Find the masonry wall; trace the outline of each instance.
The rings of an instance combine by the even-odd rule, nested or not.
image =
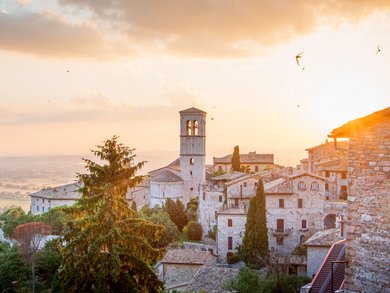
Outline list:
[[[312,278],[320,267],[327,254],[329,251],[330,247],[318,246],[308,246],[307,249],[307,276],[311,278]]]
[[[358,132],[350,136],[350,144],[348,164],[350,185],[349,189],[347,219],[347,249],[346,288],[351,292],[390,292],[390,120]]]
[[[38,215],[48,211],[52,208],[60,206],[70,206],[74,204],[77,200],[68,199],[64,200],[56,199],[46,199],[38,197],[33,197],[32,195],[31,200],[31,213],[34,215]]]
[[[188,282],[191,280],[196,273],[202,266],[203,265],[183,264],[163,264],[163,278],[165,282],[165,286],[169,289],[170,287],[181,283]]]
[[[215,191],[202,191],[199,198],[198,217],[198,222],[202,225],[203,235],[205,236],[209,230],[213,230],[213,228],[217,223],[216,215],[216,211],[223,205],[223,192]]]
[[[178,199],[182,201],[183,201],[183,182],[179,181],[180,182],[153,182],[153,180],[150,184],[150,206],[153,207],[156,205],[161,206],[165,203],[166,199],[170,198],[175,201]]]

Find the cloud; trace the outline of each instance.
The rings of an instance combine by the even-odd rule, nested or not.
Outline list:
[[[278,0],[167,0],[163,1],[147,0],[118,0],[106,1],[84,0],[59,0],[60,7],[67,9],[72,5],[78,17],[84,16],[85,24],[75,25],[39,14],[31,14],[15,16],[0,14],[0,37],[2,41],[0,45],[3,49],[11,49],[43,55],[52,56],[109,58],[110,57],[159,51],[181,55],[220,58],[258,55],[272,46],[288,41],[297,36],[308,34],[324,23],[334,25],[343,21],[356,22],[378,11],[389,11],[390,2],[386,0],[311,1],[303,0],[290,1]],[[94,23],[88,27],[87,23]]]
[[[21,5],[27,5],[31,3],[31,0],[16,0],[17,3]]]

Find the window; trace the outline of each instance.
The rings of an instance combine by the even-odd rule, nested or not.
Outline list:
[[[233,226],[232,219],[228,219],[228,227],[232,227]]]
[[[305,182],[301,181],[298,183],[298,190],[306,190],[306,186]]]
[[[279,236],[275,239],[277,240],[277,245],[283,245],[284,243],[284,237],[283,236]]]
[[[258,182],[255,182],[254,185],[255,188],[257,188]]]
[[[284,204],[284,199],[279,199],[279,208],[284,208],[285,207]]]
[[[45,207],[43,205],[42,211],[45,212]]]
[[[239,200],[238,199],[234,199],[234,204],[237,209],[239,205]]]
[[[247,182],[244,182],[243,185],[243,187],[247,187]]]
[[[223,200],[223,198],[220,194],[219,198],[219,202],[222,202]]]
[[[255,166],[255,172],[258,172],[259,170],[259,166]]]
[[[203,192],[203,200],[205,200],[206,196],[205,192]]]
[[[327,182],[325,185],[325,191],[329,191],[329,185]]]
[[[37,204],[36,209],[36,211],[39,211],[39,206]]]
[[[45,199],[43,199],[43,203],[45,203]]]
[[[213,216],[215,216],[215,220],[217,220],[217,211],[215,211],[215,215]]]
[[[194,158],[190,158],[190,165],[194,165]]]
[[[284,232],[284,219],[277,219],[277,231],[280,232]]]
[[[341,192],[345,192],[346,194],[347,190],[347,186],[343,185],[341,185]]]
[[[233,241],[232,237],[228,237],[228,250],[232,250],[233,245]]]
[[[312,182],[311,185],[311,190],[319,190],[319,186],[318,182]]]
[[[193,191],[193,187],[191,187],[190,190]]]
[[[165,192],[163,192],[163,197],[165,197]]]
[[[330,172],[328,171],[325,172],[325,177],[328,177],[326,178],[330,177]]]
[[[301,225],[302,229],[306,229],[307,227],[307,221],[306,220],[302,220],[302,224]]]
[[[300,238],[300,244],[302,244],[304,242],[305,236],[306,235],[301,235]]]
[[[191,121],[187,120],[186,123],[186,134],[188,135],[192,135],[192,125]]]
[[[193,122],[193,135],[198,135],[198,122],[199,121],[195,120]]]
[[[347,173],[346,172],[342,172],[341,175],[341,179],[347,179]]]
[[[303,208],[303,199],[298,199],[298,208]]]
[[[193,172],[191,170],[190,173],[191,177],[193,174]]]

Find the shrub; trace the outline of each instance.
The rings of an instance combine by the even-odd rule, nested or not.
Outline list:
[[[191,240],[201,240],[202,236],[202,226],[198,223],[194,221],[190,221],[187,226],[188,230],[188,238]]]
[[[240,256],[236,254],[231,254],[233,255],[229,255],[227,258],[228,265],[229,264],[234,264],[242,260]]]
[[[216,233],[213,231],[209,230],[207,236],[207,237],[211,239],[216,240]]]

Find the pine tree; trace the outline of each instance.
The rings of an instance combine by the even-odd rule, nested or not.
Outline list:
[[[184,206],[182,202],[178,199],[177,198],[176,202],[174,201],[170,198],[168,198],[165,203],[164,207],[170,218],[176,225],[181,233],[184,227],[188,224],[188,221]]]
[[[257,187],[256,194],[250,201],[245,229],[245,233],[243,241],[242,253],[245,261],[248,265],[254,268],[258,268],[265,264],[258,260],[265,259],[268,255],[268,239],[266,215],[266,201],[263,182],[260,178]]]
[[[161,257],[162,251],[152,247],[150,243],[159,240],[162,228],[138,217],[137,213],[128,206],[125,196],[129,187],[133,187],[142,181],[145,177],[134,175],[145,163],[131,164],[134,159],[133,150],[117,142],[117,136],[105,141],[103,145],[92,151],[105,165],[100,165],[88,159],[84,159],[88,173],[77,175],[84,185],[81,190],[82,197],[77,204],[67,211],[71,219],[67,221],[64,229],[63,238],[65,245],[62,251],[64,261],[59,271],[66,292],[157,292],[162,288],[162,284],[158,279],[151,266]]]
[[[234,149],[232,157],[232,162],[231,160],[232,166],[232,170],[235,171],[239,172],[241,171],[240,162],[239,146],[235,146]]]

